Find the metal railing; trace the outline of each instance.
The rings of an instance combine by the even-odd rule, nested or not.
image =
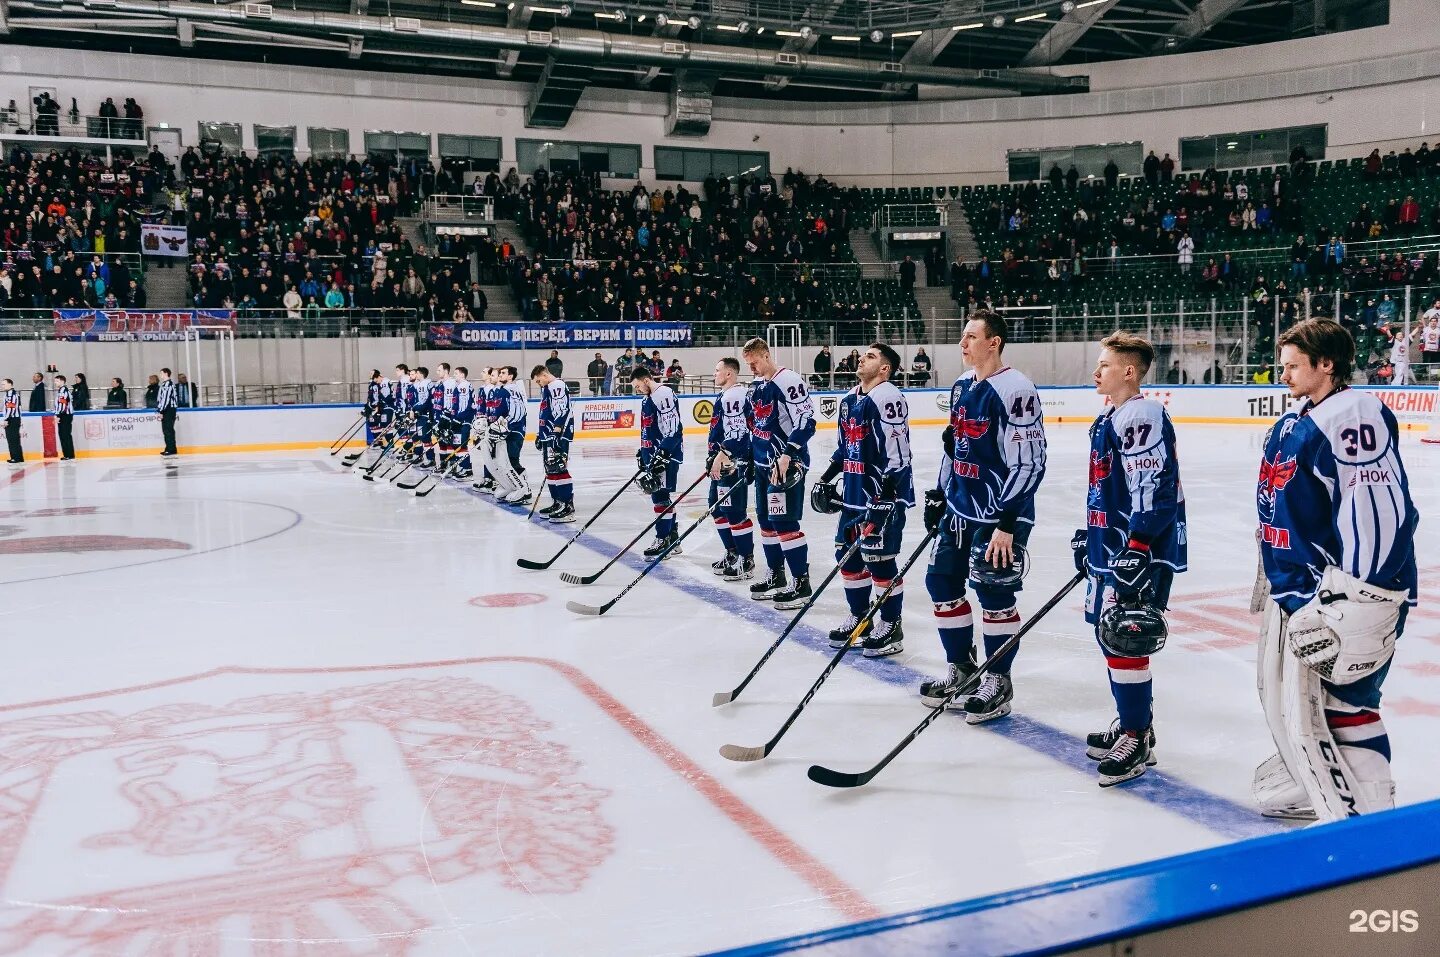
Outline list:
[[[431,194],[424,199],[420,216],[430,223],[479,222],[495,222],[495,198],[490,196],[467,194]]]
[[[144,118],[106,117],[73,113],[67,110],[51,113],[20,109],[14,110],[0,109],[0,135],[10,139],[23,138],[77,138],[123,140],[144,144],[146,137]]]
[[[948,225],[948,209],[945,205],[932,203],[920,204],[888,204],[881,207],[876,214],[875,224],[877,228],[939,227]]]

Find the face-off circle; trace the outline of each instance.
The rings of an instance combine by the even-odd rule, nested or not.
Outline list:
[[[521,607],[540,603],[547,600],[547,596],[539,593],[511,592],[513,593],[498,593],[475,596],[469,600],[469,604],[476,607],[495,608]]]

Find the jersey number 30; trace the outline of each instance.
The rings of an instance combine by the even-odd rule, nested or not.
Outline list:
[[[1367,452],[1374,452],[1378,446],[1374,426],[1367,424],[1362,424],[1358,429],[1348,428],[1341,431],[1340,436],[1343,443],[1346,456],[1353,457],[1362,449]]]

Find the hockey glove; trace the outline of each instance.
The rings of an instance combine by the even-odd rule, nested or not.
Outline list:
[[[548,475],[559,475],[565,473],[568,467],[568,456],[548,445],[544,450],[544,467]]]
[[[947,513],[947,502],[944,494],[939,488],[926,490],[924,502],[924,525],[928,534],[937,534]]]
[[[1088,546],[1088,532],[1084,529],[1079,529],[1074,533],[1070,542],[1074,564],[1077,573],[1088,574],[1087,554]]]
[[[860,529],[861,538],[872,540],[877,540],[881,537],[884,528],[895,511],[896,503],[892,500],[878,500],[873,500],[868,504]]]
[[[942,432],[942,446],[946,456],[953,459],[955,451],[955,432],[953,424],[948,424]]]
[[[1119,601],[1132,603],[1142,600],[1150,592],[1152,583],[1152,561],[1149,546],[1132,539],[1125,549],[1114,557],[1110,564],[1110,571],[1114,579],[1116,596]]]
[[[507,424],[498,420],[488,425],[488,434],[491,440],[505,441],[508,437],[509,431]]]

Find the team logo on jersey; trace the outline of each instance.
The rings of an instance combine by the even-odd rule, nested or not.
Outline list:
[[[1257,488],[1257,498],[1263,522],[1268,523],[1273,519],[1277,494],[1286,487],[1296,474],[1297,468],[1295,456],[1291,456],[1287,459],[1281,459],[1281,452],[1277,450],[1274,460],[1262,459]]]
[[[1108,452],[1102,457],[1100,453],[1092,451],[1090,458],[1089,475],[1089,485],[1093,488],[1098,486],[1112,474],[1112,461],[1111,456]]]
[[[860,456],[862,444],[869,433],[868,425],[852,416],[841,421],[840,426],[847,452],[847,456]]]
[[[774,411],[774,402],[753,401],[752,405],[753,409],[753,418],[755,423],[768,423]]]
[[[981,438],[988,432],[990,421],[988,417],[970,419],[966,417],[964,405],[954,408],[951,419],[954,436],[955,459],[968,457],[971,441]]]

